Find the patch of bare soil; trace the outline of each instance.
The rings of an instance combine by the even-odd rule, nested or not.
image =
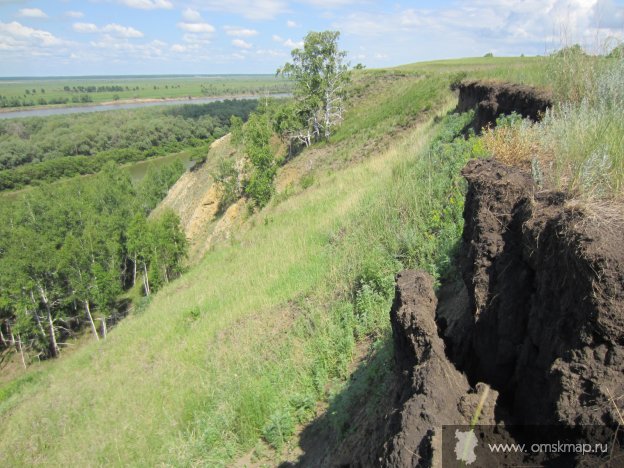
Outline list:
[[[484,127],[494,125],[498,116],[510,114],[515,112],[534,121],[539,120],[547,109],[552,106],[552,95],[542,90],[528,86],[510,83],[500,83],[468,80],[459,84],[459,97],[457,112],[464,112],[475,109],[475,117],[473,123],[473,129],[478,133]]]

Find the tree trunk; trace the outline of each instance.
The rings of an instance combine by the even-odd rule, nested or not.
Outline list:
[[[107,331],[106,318],[101,318],[102,326],[102,330],[103,338],[106,339],[107,337]]]
[[[44,289],[40,286],[38,286],[41,298],[43,301],[46,309],[47,315],[47,323],[49,335],[49,349],[51,357],[57,358],[59,354],[59,350],[57,342],[51,311],[50,305],[46,294]]]
[[[24,355],[23,347],[20,334],[18,334],[18,348],[21,358],[21,359],[24,369],[28,368],[27,367]]]
[[[325,97],[326,102],[325,103],[324,130],[324,134],[326,141],[329,141],[331,132],[330,125],[331,127],[331,96],[328,90]]]
[[[150,294],[150,290],[148,274],[147,270],[146,265],[147,264],[143,263],[143,267],[144,273],[143,278],[144,284],[144,288],[146,296],[149,296]]]
[[[94,335],[97,341],[98,340],[99,342],[99,336],[96,329],[90,309],[89,301],[88,300],[84,300],[85,309],[91,328]]]
[[[13,332],[11,327],[10,322],[7,321],[6,325],[7,327],[7,332],[9,336],[10,340],[9,342],[10,346],[15,346],[15,340]]]
[[[30,291],[30,296],[33,303],[35,307],[33,310],[33,314],[39,330],[41,334],[41,336],[45,336],[46,334],[41,322],[41,320],[38,314],[37,307],[37,303],[34,297],[34,295],[32,291]]]
[[[7,343],[5,338],[2,332],[2,324],[0,324],[0,345],[4,348],[8,347],[7,346]]]
[[[134,257],[133,270],[133,284],[132,282],[133,287],[134,287],[136,283],[137,271],[137,256],[135,253]]]

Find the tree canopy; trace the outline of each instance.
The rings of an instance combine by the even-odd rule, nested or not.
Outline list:
[[[349,65],[345,62],[346,52],[339,49],[338,42],[340,35],[338,31],[309,32],[304,40],[303,49],[297,48],[291,52],[292,60],[279,69],[278,73],[293,79],[295,84],[294,93],[297,106],[292,110],[298,124],[296,129],[288,128],[292,135],[307,145],[314,141],[322,138],[329,140],[332,133],[332,129],[342,121],[344,109],[344,100],[346,96],[346,85],[349,80]]]
[[[160,286],[179,275],[186,252],[186,240],[176,215],[168,211],[155,219],[148,219],[148,214],[185,170],[179,162],[148,174],[137,188],[133,185],[127,172],[109,162],[98,175],[88,179],[77,179],[62,185],[43,185],[15,202],[0,205],[0,349],[13,346],[21,353],[32,352],[40,357],[56,357],[63,345],[64,338],[88,326],[96,340],[106,335],[106,322],[114,322],[124,309],[118,304],[121,293],[133,287],[139,276],[143,282],[144,295],[148,295]]]

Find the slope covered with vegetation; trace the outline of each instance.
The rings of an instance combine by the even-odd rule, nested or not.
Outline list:
[[[261,211],[249,211],[241,228],[217,244],[182,277],[168,284],[142,308],[120,323],[105,342],[90,343],[58,363],[38,365],[0,390],[0,454],[12,464],[149,465],[159,464],[224,466],[246,454],[276,462],[293,443],[296,431],[316,415],[318,401],[330,402],[328,420],[341,434],[349,431],[346,409],[366,397],[373,406],[390,365],[388,313],[395,273],[405,267],[420,267],[438,278],[453,271],[452,254],[461,233],[464,186],[458,172],[469,158],[490,154],[482,139],[461,136],[471,115],[447,115],[456,103],[448,86],[461,77],[484,76],[514,78],[532,83],[547,83],[548,69],[540,60],[520,60],[517,67],[493,58],[483,67],[480,60],[417,65],[391,70],[367,70],[353,77],[351,104],[345,108],[344,121],[330,140],[307,147],[276,171],[277,179],[289,173],[288,180]],[[357,384],[346,385],[356,357],[363,358]]]
[[[167,108],[157,108],[33,118],[0,120],[0,190],[12,190],[27,185],[98,172],[107,162],[123,163],[138,161],[187,149],[193,149],[199,153],[207,150],[207,144],[228,132],[230,116],[234,115],[246,120],[258,103],[254,100],[228,100],[201,105],[186,105]]]

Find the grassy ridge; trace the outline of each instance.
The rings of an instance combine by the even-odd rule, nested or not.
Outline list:
[[[278,449],[288,442],[297,425],[310,419],[317,402],[338,391],[348,374],[357,343],[371,342],[374,349],[383,349],[389,326],[387,316],[395,272],[402,267],[421,267],[439,276],[450,268],[450,254],[460,234],[463,189],[458,170],[473,151],[474,140],[453,140],[467,117],[443,118],[439,124],[425,112],[432,108],[443,114],[455,105],[447,88],[454,72],[398,71],[367,71],[362,74],[362,94],[336,137],[338,144],[312,149],[349,161],[360,161],[332,172],[318,167],[311,181],[296,187],[249,220],[229,241],[216,245],[196,267],[157,294],[145,309],[122,322],[103,343],[92,343],[59,362],[37,366],[38,378],[25,383],[0,404],[0,455],[11,464],[140,465],[151,466],[159,464],[221,466],[252,449],[261,454],[268,443]],[[382,139],[389,129],[395,134],[388,146],[361,161],[362,145]],[[350,404],[336,397],[337,406]]]

